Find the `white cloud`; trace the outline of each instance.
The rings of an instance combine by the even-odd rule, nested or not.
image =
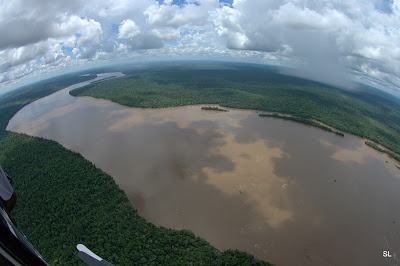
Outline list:
[[[181,27],[190,25],[193,26],[204,26],[207,22],[208,16],[208,12],[217,7],[219,2],[216,0],[204,0],[202,1],[187,1],[189,3],[182,7],[175,5],[161,5],[156,3],[148,7],[144,14],[148,16],[147,21],[152,25],[160,26]]]
[[[399,77],[400,73],[394,71],[400,63],[398,58],[399,54],[400,14],[397,1],[392,6],[393,13],[383,13],[375,8],[374,1],[364,1],[362,5],[357,1],[307,1],[303,0],[291,1],[248,1],[242,0],[233,2],[232,7],[228,6],[213,11],[213,21],[220,36],[224,38],[228,47],[236,49],[265,51],[269,53],[268,58],[281,58],[290,56],[292,62],[300,62],[300,66],[307,72],[309,77],[330,83],[345,79],[355,66],[346,58],[353,56],[364,57],[366,62],[384,73]],[[290,52],[284,48],[290,46]],[[361,72],[367,70],[358,68]],[[344,85],[336,82],[336,85]]]
[[[118,38],[124,39],[131,38],[135,37],[137,35],[141,32],[139,28],[134,21],[130,19],[125,19],[127,20],[122,21],[120,26],[119,27],[119,31]]]
[[[19,79],[78,66],[115,59],[165,56],[170,58],[197,56],[213,58],[222,56],[228,60],[264,63],[284,64],[300,67],[309,77],[332,83],[339,80],[344,80],[351,75],[371,81],[376,79],[376,84],[386,84],[398,90],[400,86],[400,1],[368,0],[361,2],[357,0],[323,0],[319,1],[301,0],[234,0],[232,5],[221,4],[216,0],[188,0],[180,7],[172,1],[136,0],[89,0],[84,2],[77,0],[5,0],[0,2],[0,36],[8,36],[0,39],[0,83],[6,87],[15,84]]]
[[[272,13],[272,22],[278,25],[287,28],[302,29],[310,29],[326,31],[336,31],[344,28],[349,26],[351,22],[349,18],[341,12],[335,9],[326,8],[320,13],[314,10],[312,10],[306,7],[297,7],[294,3],[288,2]]]
[[[79,2],[75,0],[67,1],[53,0],[55,1],[45,1],[35,0],[29,1],[17,0],[9,1],[1,1],[0,16],[0,31],[5,38],[0,38],[0,49],[19,47],[30,44],[39,42],[51,38],[55,38],[66,37],[72,35],[81,27],[85,27],[84,19],[72,14],[78,10]]]
[[[60,49],[58,42],[52,39],[48,40],[39,42],[37,43],[24,46],[17,48],[13,48],[2,51],[0,58],[2,63],[1,64],[0,71],[5,71],[9,68],[17,65],[21,65],[37,58],[42,55],[49,53],[54,52]]]
[[[171,28],[167,27],[169,28],[156,28],[151,30],[151,34],[159,38],[159,39],[170,40],[176,40],[180,38],[180,31],[177,29]]]

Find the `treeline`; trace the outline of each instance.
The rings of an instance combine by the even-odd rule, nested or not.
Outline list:
[[[385,149],[380,148],[379,146],[374,143],[367,141],[366,140],[365,144],[374,149],[380,152],[388,154],[390,158],[392,158],[398,161],[399,163],[400,161],[400,156],[392,152]]]
[[[226,112],[229,110],[219,108],[217,107],[203,107],[200,109],[204,110],[219,111]]]
[[[334,131],[330,128],[313,121],[308,119],[298,117],[288,116],[284,116],[277,114],[259,114],[260,117],[270,117],[288,120],[293,121],[304,124],[319,128],[326,131],[334,133],[337,135],[344,137],[344,134],[340,132],[336,131]]]
[[[121,104],[134,107],[156,108],[198,104],[216,104],[230,108],[249,109],[289,114],[307,119],[314,119],[339,130],[369,139],[395,152],[400,154],[400,104],[398,100],[391,99],[384,94],[373,93],[372,90],[356,92],[342,90],[315,82],[298,78],[281,75],[277,71],[251,66],[232,65],[228,67],[223,67],[212,69],[190,67],[177,67],[166,69],[131,71],[129,75],[80,88],[69,92],[75,96],[89,96],[108,99]]]
[[[107,175],[77,153],[67,150],[54,141],[9,132],[0,141],[0,163],[13,179],[13,185],[17,193],[18,201],[15,209],[12,214],[21,229],[32,243],[42,254],[51,265],[77,265],[79,261],[75,247],[79,243],[83,243],[106,260],[116,265],[185,265],[189,264],[218,265],[269,265],[256,259],[252,256],[238,251],[219,251],[204,240],[185,230],[179,231],[155,226],[138,215],[131,205],[123,191],[118,188],[111,176]]]
[[[18,200],[12,214],[18,225],[30,241],[51,265],[84,265],[79,259],[75,247],[79,242],[84,244],[105,259],[116,265],[269,265],[269,263],[257,260],[251,255],[242,252],[229,250],[223,252],[218,250],[205,241],[186,230],[179,231],[155,226],[139,216],[128,200],[124,192],[118,188],[113,179],[79,154],[66,149],[54,141],[5,131],[5,127],[7,123],[3,122],[0,131],[0,163],[4,169],[13,179],[13,186],[17,194]],[[0,121],[8,121],[16,111],[24,105],[36,99],[38,95],[47,95],[51,90],[51,83],[47,86],[18,92],[18,95],[8,95],[8,100],[2,99],[0,109],[8,112],[0,112]]]

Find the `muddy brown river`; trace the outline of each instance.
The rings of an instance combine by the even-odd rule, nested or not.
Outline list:
[[[73,97],[68,94],[68,90],[88,83],[84,82],[70,87],[30,104],[22,109],[11,119],[7,129],[13,131],[55,140],[67,148],[80,153],[114,178],[116,182],[126,193],[132,204],[143,217],[155,224],[176,229],[189,229],[220,249],[238,249],[252,254],[256,257],[280,265],[396,265],[400,263],[400,170],[395,167],[396,162],[364,145],[362,139],[346,134],[344,138],[318,129],[279,119],[259,117],[256,111],[231,110],[227,112],[203,111],[200,106],[191,106],[161,109],[129,108],[109,101],[87,97]],[[383,257],[383,251],[388,251],[392,257]]]

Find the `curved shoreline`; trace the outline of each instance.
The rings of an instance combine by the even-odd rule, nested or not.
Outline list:
[[[158,107],[151,108],[145,107],[135,107],[127,105],[122,104],[105,98],[100,98],[89,96],[74,96],[70,94],[70,96],[75,97],[90,97],[96,99],[106,100],[124,107],[143,109],[152,110],[175,108],[188,107],[188,106],[197,107],[222,107],[228,110],[234,110],[255,112],[259,114],[261,113],[266,114],[271,114],[271,115],[275,114],[283,116],[297,117],[299,116],[289,113],[276,112],[272,111],[268,111],[253,109],[249,109],[235,108],[218,104],[192,104],[158,108]],[[394,154],[400,158],[400,154],[399,154],[384,146],[370,139],[342,130],[333,127],[327,124],[315,119],[307,118],[303,118],[309,120],[331,129],[333,132],[330,133],[343,132],[350,135],[357,137],[364,140],[364,144],[369,147],[380,153],[384,153],[388,155],[389,159],[392,159],[399,163],[400,163],[400,159],[398,160],[392,157],[387,153],[389,152]],[[378,146],[386,151],[381,151],[373,148],[365,143],[366,142],[370,142]],[[309,126],[314,128],[318,128],[314,126],[290,120],[290,121],[301,124],[305,126]],[[279,117],[273,117],[275,118],[285,120],[289,120]],[[319,128],[321,131],[325,129]]]
[[[394,102],[385,98],[374,97],[370,94],[353,93],[308,81],[294,79],[283,75],[262,70],[249,70],[238,66],[231,70],[222,72],[205,70],[179,68],[160,71],[147,70],[139,73],[133,72],[127,73],[126,77],[112,81],[85,87],[71,91],[71,95],[78,96],[90,96],[105,99],[110,99],[126,106],[151,108],[181,106],[196,104],[218,104],[223,107],[245,109],[276,113],[281,112],[308,119],[314,119],[322,121],[341,131],[363,138],[367,138],[379,143],[387,149],[400,155],[400,127],[398,123],[400,116],[399,102]]]
[[[3,165],[14,178],[16,191],[21,195],[19,204],[13,213],[24,232],[50,264],[79,264],[78,257],[74,255],[76,243],[82,242],[101,251],[102,256],[117,265],[131,264],[133,260],[144,259],[148,261],[154,260],[159,264],[184,264],[196,262],[211,265],[214,261],[226,265],[230,260],[255,265],[272,265],[267,262],[255,259],[254,255],[236,250],[220,251],[202,238],[196,236],[188,230],[174,230],[154,225],[138,214],[136,209],[129,203],[126,193],[119,188],[114,179],[80,154],[62,146],[59,142],[12,131],[0,128],[0,158]],[[70,88],[72,85],[32,101],[11,113],[12,117],[5,113],[0,114],[9,121],[25,107],[57,92]],[[104,246],[104,238],[106,234],[108,243],[120,243],[122,246]],[[155,260],[154,256],[157,256],[163,260]],[[48,217],[53,219],[47,225]],[[71,212],[72,207],[78,210]],[[121,242],[121,234],[125,241]],[[114,218],[109,220],[109,215]],[[149,235],[153,237],[148,240]]]
[[[174,113],[179,112],[187,116],[193,112],[200,112],[201,106],[211,106],[208,104],[200,104],[198,105],[190,105],[175,107],[168,107],[169,109],[190,107],[187,111],[183,110],[175,111],[172,110],[169,112]],[[227,120],[224,118],[228,118],[228,117],[220,114],[201,112],[203,113],[202,117],[203,119],[207,119],[211,117],[218,117],[218,119]],[[249,111],[253,114],[249,113],[245,114],[245,116],[250,115],[253,117],[257,117],[259,116],[257,115],[263,111],[258,110],[240,109],[233,108],[229,108],[229,110]],[[96,99],[98,100],[92,99],[95,97],[90,97],[92,102],[96,103],[97,100],[100,105],[104,104],[109,105],[115,105],[115,102],[105,99]],[[164,113],[164,112],[160,110],[155,110],[161,108],[141,108],[139,109],[143,109],[142,113],[150,111],[151,115],[155,115],[158,113]],[[295,128],[296,128],[296,125],[289,125],[289,123],[280,122],[276,122],[268,121],[275,125],[275,128],[279,128],[281,125],[285,127],[289,126]],[[336,138],[333,136],[329,136],[328,134],[324,134],[327,139],[333,140],[347,146],[346,141],[342,141],[341,138]],[[379,157],[380,162],[384,165],[385,165],[384,160],[385,160],[384,156],[378,155],[373,155],[375,157]],[[363,146],[361,142],[359,137],[355,136],[358,140],[357,143],[357,147],[361,147]],[[299,132],[306,132],[307,135],[307,129],[301,128],[301,125],[298,126]],[[317,134],[322,134],[324,133],[319,133],[316,131],[312,131],[308,129],[308,133]],[[131,107],[131,112],[133,113],[137,113],[140,111],[135,111],[136,107]],[[264,124],[258,117],[256,121],[255,122],[260,124]],[[316,153],[312,149],[308,149],[312,153]],[[394,168],[391,164],[384,167],[389,167]],[[71,100],[69,96],[70,95],[66,96],[65,97],[65,98],[69,98],[69,100]],[[397,171],[396,174],[398,174],[398,170],[396,169],[391,171]],[[121,105],[125,108],[130,106],[122,105]],[[349,133],[349,137],[348,140],[352,138]],[[282,189],[286,189],[288,187],[284,186],[286,187],[282,187]],[[290,132],[293,130],[289,130],[285,132]],[[265,120],[265,124],[269,123]],[[340,179],[338,179],[338,180],[341,185]],[[77,100],[77,102],[82,102],[78,100]],[[366,152],[365,148],[363,152]],[[246,189],[244,193],[245,195],[246,193]],[[94,128],[98,128],[93,126],[92,126]],[[110,102],[109,104],[105,103]],[[120,104],[117,103],[117,105],[120,105]],[[179,116],[176,117],[179,119]],[[89,97],[87,100],[89,101]],[[241,196],[239,197],[243,197],[245,196]],[[143,110],[146,109],[146,111]],[[307,147],[304,148],[307,149]],[[134,203],[133,206],[135,206]],[[104,101],[106,102],[101,102]],[[297,131],[292,131],[295,132]],[[303,154],[305,153],[300,153]],[[391,220],[390,223],[392,222]],[[372,150],[371,153],[372,154]]]
[[[389,158],[399,163],[400,163],[400,159],[395,159],[400,158],[400,154],[399,154],[388,148],[370,139],[351,133],[347,131],[338,129],[334,127],[315,119],[296,116],[295,114],[290,113],[278,112],[254,109],[250,109],[236,108],[219,104],[210,104],[206,103],[200,104],[194,104],[182,105],[166,107],[135,107],[127,105],[122,104],[111,100],[112,99],[101,98],[90,96],[73,96],[70,92],[76,89],[80,88],[97,81],[101,82],[104,81],[120,77],[118,74],[122,74],[121,77],[125,75],[120,72],[115,72],[113,73],[105,73],[95,78],[85,82],[82,82],[80,86],[76,87],[79,83],[72,85],[48,95],[31,102],[16,112],[13,116],[9,121],[11,120],[25,107],[57,93],[68,92],[67,94],[71,97],[75,98],[82,97],[89,97],[102,100],[109,101],[115,104],[125,107],[152,110],[187,107],[189,106],[194,107],[222,107],[228,110],[234,110],[254,112],[258,113],[259,115],[262,114],[285,116],[296,118],[306,119],[314,122],[319,124],[324,127],[330,128],[332,131],[331,133],[339,132],[343,132],[350,135],[355,136],[364,140],[364,145],[369,147],[380,153],[385,153]],[[272,117],[278,119],[287,120],[307,126],[323,130],[325,129],[308,124],[306,124],[289,119],[287,119],[280,117]],[[375,148],[370,145],[366,144],[366,142],[370,142],[380,148],[381,150]],[[393,153],[396,158],[392,157],[389,153]],[[106,75],[115,75],[108,78]],[[102,76],[106,76],[105,78]]]

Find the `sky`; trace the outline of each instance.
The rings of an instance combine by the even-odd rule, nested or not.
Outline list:
[[[0,94],[24,84],[54,75],[95,66],[126,62],[141,62],[159,60],[193,59],[233,61],[286,66],[297,68],[296,72],[291,73],[342,87],[352,87],[350,80],[361,81],[400,97],[400,0],[209,0],[44,0],[0,0]]]

